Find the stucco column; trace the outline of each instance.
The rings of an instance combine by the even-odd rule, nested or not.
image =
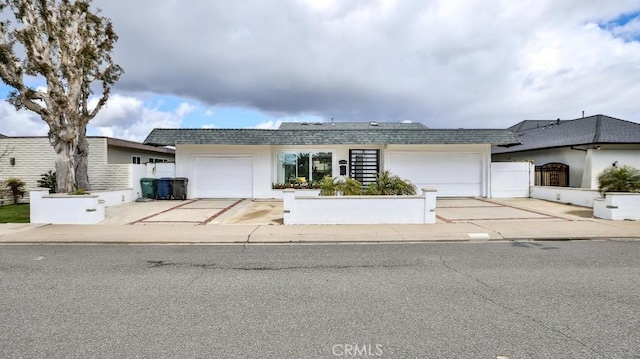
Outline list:
[[[422,195],[424,199],[424,223],[428,224],[432,224],[436,223],[436,198],[437,190],[432,188],[422,188]]]
[[[294,211],[295,207],[295,190],[291,189],[283,190],[283,209],[284,213],[283,216],[283,220],[285,225],[291,224],[295,224],[295,215]]]
[[[42,217],[42,197],[49,194],[49,189],[38,188],[37,189],[33,189],[29,191],[30,210],[30,223],[44,223]]]

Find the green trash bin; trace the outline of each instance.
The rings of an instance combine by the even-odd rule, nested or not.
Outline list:
[[[156,198],[157,186],[157,180],[154,178],[142,178],[140,181],[142,194],[141,192],[142,199],[143,198],[149,198],[154,199]]]

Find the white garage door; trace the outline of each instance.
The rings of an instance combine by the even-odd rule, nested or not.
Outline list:
[[[253,159],[250,157],[194,157],[194,163],[193,184],[191,198],[253,198]]]
[[[449,153],[414,151],[390,151],[388,155],[385,167],[393,173],[414,183],[418,189],[418,194],[421,188],[436,188],[438,197],[447,197],[482,196],[482,155],[478,153]]]

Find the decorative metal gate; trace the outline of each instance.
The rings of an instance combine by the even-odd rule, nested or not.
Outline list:
[[[541,166],[535,166],[535,185],[542,186],[548,186],[569,187],[569,166],[565,164],[561,163],[548,163]]]
[[[379,173],[379,149],[351,149],[349,152],[350,161],[349,172],[350,177],[360,182],[365,186],[375,181],[377,172]]]

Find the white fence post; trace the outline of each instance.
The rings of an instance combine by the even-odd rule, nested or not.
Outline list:
[[[422,194],[424,198],[424,223],[429,224],[436,223],[436,196],[437,190],[429,188],[422,188]]]
[[[296,222],[294,221],[295,215],[294,211],[295,203],[295,190],[289,189],[283,191],[283,209],[284,213],[283,216],[283,220],[285,225],[289,224],[293,224]]]

